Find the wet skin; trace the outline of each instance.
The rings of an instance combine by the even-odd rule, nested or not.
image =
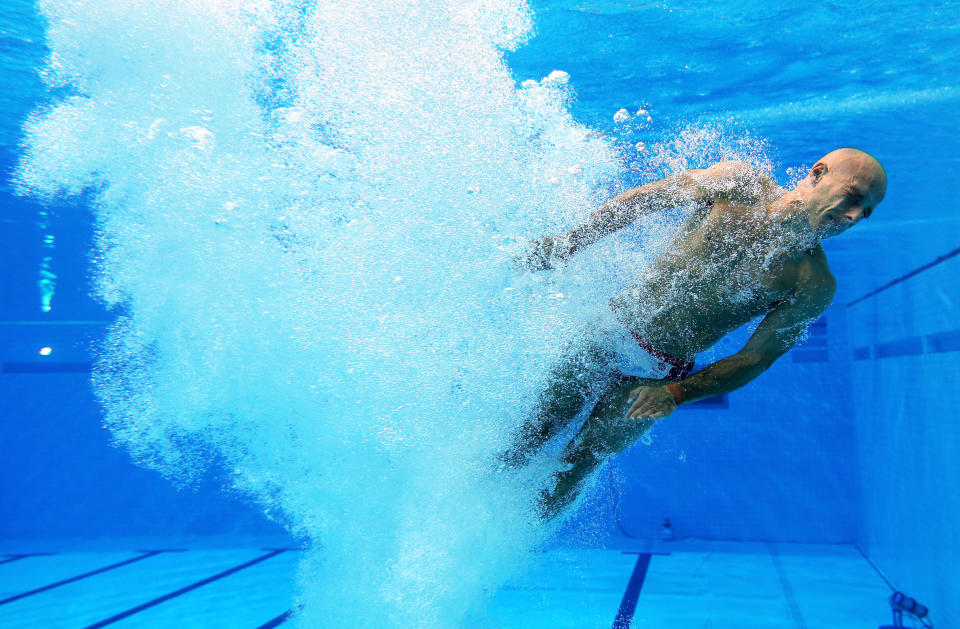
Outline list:
[[[723,161],[706,169],[687,171],[619,195],[596,211],[586,223],[561,236],[534,241],[529,252],[518,262],[530,270],[548,268],[644,215],[679,206],[695,208],[664,252],[641,272],[639,281],[615,298],[621,320],[650,345],[667,354],[689,360],[753,318],[764,317],[744,348],[667,388],[667,382],[617,378],[603,390],[589,418],[561,456],[568,469],[557,474],[555,487],[544,491],[540,506],[545,519],[557,515],[574,499],[583,481],[606,457],[629,446],[658,420],[668,416],[680,404],[732,391],[754,379],[797,342],[807,327],[829,306],[837,286],[819,241],[840,234],[871,214],[886,192],[886,175],[876,159],[856,149],[838,149],[821,158],[798,186],[786,191],[744,163]],[[512,457],[516,461],[535,451],[570,423],[591,396],[590,382],[610,380],[610,367],[599,344],[579,349],[551,372],[551,383],[540,399],[537,413],[520,429]]]

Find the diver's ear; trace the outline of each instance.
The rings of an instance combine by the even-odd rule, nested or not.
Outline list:
[[[817,184],[828,171],[828,168],[825,163],[821,162],[817,162],[811,169],[809,176],[813,184]]]

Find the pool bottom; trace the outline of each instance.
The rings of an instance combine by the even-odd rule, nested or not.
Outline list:
[[[688,540],[654,544],[624,539],[621,550],[556,548],[536,554],[530,571],[493,595],[483,618],[470,619],[470,628],[573,629],[647,627],[655,628],[849,628],[876,626],[888,620],[888,586],[853,546],[727,542]],[[202,548],[168,543],[163,547],[97,551],[56,551],[38,546],[34,554],[24,550],[0,556],[0,627],[190,627],[245,628],[288,626],[298,550],[254,545],[230,548]]]

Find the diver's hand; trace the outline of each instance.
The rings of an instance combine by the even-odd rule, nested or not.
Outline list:
[[[552,269],[555,263],[564,260],[573,253],[573,248],[569,238],[565,235],[554,237],[547,236],[542,238],[531,240],[525,252],[514,259],[514,264],[517,268],[522,270],[539,271]]]
[[[649,418],[660,419],[667,417],[678,407],[676,401],[670,390],[665,386],[641,386],[632,390],[628,399],[632,404],[625,415],[629,419]]]

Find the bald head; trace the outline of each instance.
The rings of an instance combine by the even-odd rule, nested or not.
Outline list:
[[[821,237],[829,237],[841,233],[861,220],[870,216],[876,207],[884,198],[886,190],[886,173],[877,159],[862,150],[851,148],[843,148],[832,151],[818,160],[798,189],[802,188],[802,197],[812,226]]]
[[[827,154],[819,160],[817,164],[823,164],[827,166],[827,172],[832,171],[836,174],[843,173],[857,178],[869,186],[870,192],[877,195],[876,204],[883,200],[886,190],[886,173],[880,162],[867,152],[854,148],[840,148]]]

